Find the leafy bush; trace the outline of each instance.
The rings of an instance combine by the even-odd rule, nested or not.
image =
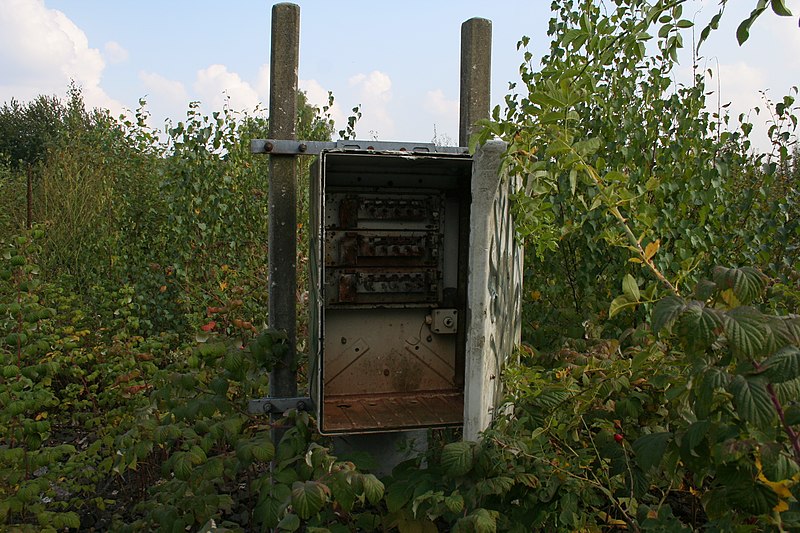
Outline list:
[[[773,154],[752,154],[749,123],[706,110],[704,79],[697,75],[688,86],[674,86],[672,76],[683,35],[694,24],[682,15],[684,2],[617,0],[610,6],[568,0],[553,3],[552,45],[538,70],[525,50],[522,95],[510,95],[475,141],[498,135],[509,143],[505,166],[526,179],[514,213],[527,248],[524,344],[519,363],[506,370],[507,403],[480,442],[456,442],[453,434],[431,434],[429,452],[403,464],[382,479],[332,455],[307,414],[292,412],[278,422],[247,412],[247,401],[267,394],[267,373],[287,348],[282,334],[264,329],[267,289],[267,162],[249,155],[248,140],[265,134],[266,119],[227,108],[205,117],[190,103],[186,119],[160,133],[148,127],[144,102],[133,119],[117,121],[102,112],[87,112],[76,88],[65,103],[44,97],[25,107],[13,102],[0,109],[0,521],[5,527],[32,531],[81,530],[474,531],[587,530],[707,531],[790,530],[800,528],[800,353],[797,168],[795,92],[771,104]],[[298,136],[326,140],[333,130],[329,117],[300,99]],[[33,177],[33,229],[23,229],[28,174]],[[307,210],[307,160],[301,165],[298,200],[301,221]],[[301,230],[297,264],[305,268],[307,235]],[[298,288],[298,331],[303,331],[306,309]],[[357,106],[342,135],[351,135],[360,112]],[[740,39],[766,4],[743,23]],[[271,440],[275,428],[284,430],[279,444]]]

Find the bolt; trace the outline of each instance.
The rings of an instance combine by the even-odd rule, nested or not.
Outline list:
[[[342,345],[347,343],[347,339],[344,337],[342,337],[340,341]]]
[[[264,148],[265,152],[270,152],[272,151],[274,147],[273,143],[269,142],[266,142]]]
[[[306,406],[305,402],[301,400],[297,402],[296,407],[298,411],[304,411],[306,410]]]
[[[444,326],[448,328],[454,327],[453,326],[454,322],[452,317],[445,317],[443,321]]]
[[[265,414],[269,414],[272,410],[272,404],[269,402],[265,402],[263,408]]]
[[[305,143],[301,143],[298,148],[301,153],[302,153],[306,152],[308,147],[307,146]]]

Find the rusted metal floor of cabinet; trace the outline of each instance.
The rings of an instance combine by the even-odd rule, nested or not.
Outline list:
[[[427,391],[414,393],[326,397],[324,402],[322,433],[340,433],[385,431],[434,427],[455,426],[463,424],[463,414],[464,402],[463,391]]]

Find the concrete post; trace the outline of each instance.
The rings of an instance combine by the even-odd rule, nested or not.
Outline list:
[[[297,381],[295,369],[296,327],[296,247],[297,239],[295,157],[290,155],[270,155],[269,172],[269,247],[268,251],[269,271],[269,327],[287,332],[289,349],[282,361],[276,365],[270,376],[270,396],[275,397],[297,397]],[[295,128],[298,76],[300,7],[290,3],[279,3],[272,7],[269,121],[269,138],[291,140],[296,138]]]
[[[491,21],[483,18],[472,18],[463,23],[461,29],[460,106],[459,146],[468,146],[469,138],[473,131],[474,124],[480,119],[489,119],[491,67],[491,46],[492,34]]]

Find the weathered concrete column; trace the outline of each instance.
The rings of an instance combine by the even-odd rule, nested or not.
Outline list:
[[[460,108],[459,146],[468,146],[469,138],[473,131],[474,124],[480,119],[489,119],[491,67],[491,53],[492,27],[491,20],[480,18],[473,18],[464,22],[461,27]]]
[[[498,414],[497,409],[503,394],[501,374],[521,337],[521,318],[523,249],[515,239],[515,229],[510,209],[511,197],[519,185],[518,180],[500,170],[506,143],[493,140],[477,147],[472,168],[467,307],[464,418],[463,437],[467,440],[476,440]]]
[[[268,252],[269,270],[269,327],[284,332],[288,335],[289,350],[281,362],[276,365],[270,376],[270,396],[275,397],[293,397],[297,395],[297,381],[294,362],[296,355],[296,248],[297,238],[295,156],[270,155],[269,172],[269,248]],[[290,3],[279,3],[272,7],[269,121],[269,139],[296,139],[295,123],[296,117],[298,76],[300,7]]]

